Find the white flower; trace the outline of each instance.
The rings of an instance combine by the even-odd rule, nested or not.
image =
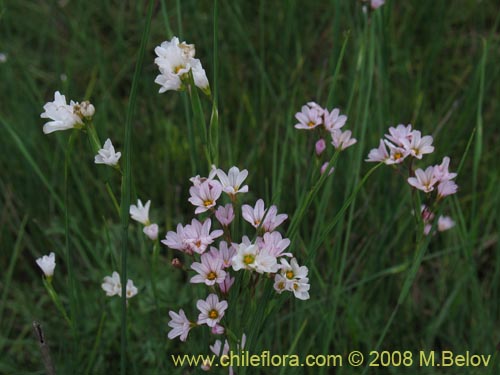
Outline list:
[[[197,307],[200,311],[198,318],[198,324],[206,324],[210,327],[214,327],[222,318],[228,306],[227,301],[219,301],[217,294],[210,294],[206,300],[197,300]]]
[[[297,112],[294,117],[300,122],[294,125],[296,129],[303,129],[310,130],[322,124],[323,122],[322,118],[323,110],[322,110],[315,106],[311,107],[305,105],[301,107],[301,112]]]
[[[388,146],[390,151],[390,155],[388,159],[385,160],[385,164],[389,165],[394,164],[398,164],[402,163],[407,156],[410,155],[410,151],[406,149],[403,147],[396,146],[390,142],[386,140],[385,141],[386,145]]]
[[[255,244],[248,245],[244,243],[240,243],[236,251],[236,255],[233,256],[232,260],[232,264],[233,270],[238,271],[241,269],[255,269],[255,264],[259,247]]]
[[[122,288],[121,283],[120,276],[118,272],[114,271],[111,276],[107,276],[103,279],[103,283],[101,285],[102,289],[105,291],[107,296],[112,296],[117,295],[121,297]],[[134,285],[132,280],[128,279],[126,286],[126,298],[129,299],[138,294],[138,289]]]
[[[186,44],[185,42],[179,43],[178,37],[174,37],[169,41],[165,41],[159,46],[155,48],[155,52],[158,57],[154,61],[159,66],[160,73],[154,81],[162,86],[158,92],[162,93],[169,90],[179,90],[184,88],[182,80],[186,78],[191,69],[195,85],[205,91],[208,91],[209,85],[205,72],[201,64],[200,60],[194,58],[195,53],[195,49],[194,45]]]
[[[217,175],[222,185],[222,190],[230,195],[234,195],[238,193],[244,193],[248,192],[248,185],[241,186],[248,175],[248,171],[245,169],[241,171],[235,165],[229,169],[228,174],[221,170],[222,169],[217,169]]]
[[[119,274],[116,271],[112,273],[112,276],[106,276],[103,280],[103,282],[101,286],[104,291],[105,291],[107,296],[121,295],[121,282]]]
[[[40,258],[36,259],[36,261],[37,265],[41,268],[46,277],[51,278],[53,275],[56,264],[55,259],[55,255],[52,251],[48,256],[46,255],[45,255]]]
[[[155,223],[153,223],[143,228],[143,233],[147,235],[151,240],[156,240],[158,237],[158,225]]]
[[[302,279],[294,280],[292,283],[292,289],[294,294],[296,298],[303,300],[306,300],[310,298],[309,293],[310,287],[308,278],[304,278]]]
[[[290,263],[285,259],[281,257],[281,273],[287,280],[300,279],[307,278],[308,272],[308,268],[305,266],[299,266],[297,262],[296,258],[293,258]]]
[[[103,148],[99,150],[97,155],[95,155],[95,164],[105,164],[111,166],[116,166],[121,156],[121,152],[115,152],[115,149],[109,137],[105,142]]]
[[[151,202],[149,199],[143,207],[143,205],[140,199],[138,199],[137,203],[137,207],[136,205],[131,205],[129,211],[130,214],[132,219],[143,224],[147,226],[150,224],[149,217],[149,211]]]
[[[41,118],[47,118],[53,120],[44,124],[43,129],[43,133],[48,134],[57,131],[70,129],[83,124],[82,119],[76,114],[74,112],[73,108],[75,104],[72,100],[68,106],[65,96],[56,91],[54,95],[54,101],[46,103],[43,108],[45,112],[40,115]]]
[[[8,58],[8,54],[6,53],[2,53],[4,52],[0,53],[0,63],[4,63],[7,62]]]
[[[169,315],[171,319],[167,325],[173,329],[168,333],[168,339],[173,339],[176,337],[180,337],[180,340],[184,342],[186,341],[188,334],[190,330],[195,324],[190,322],[187,318],[183,310],[181,308],[178,314],[173,311],[169,311]]]

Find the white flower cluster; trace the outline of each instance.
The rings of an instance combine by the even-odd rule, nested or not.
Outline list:
[[[179,43],[178,37],[174,37],[169,41],[165,41],[159,46],[155,48],[155,52],[158,57],[154,61],[159,66],[160,74],[156,77],[155,82],[161,86],[159,92],[160,93],[171,90],[177,91],[185,89],[185,83],[189,76],[190,71],[193,76],[194,84],[208,94],[210,90],[208,80],[205,72],[199,59],[194,58],[195,54],[195,47],[193,44]]]

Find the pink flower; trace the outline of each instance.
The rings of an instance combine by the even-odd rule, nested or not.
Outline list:
[[[289,217],[285,214],[277,214],[277,207],[273,204],[267,211],[262,225],[262,229],[267,232],[272,232],[288,218]]]
[[[434,190],[434,186],[436,182],[433,171],[434,167],[430,166],[424,171],[421,169],[417,169],[415,172],[415,177],[411,177],[407,180],[410,185],[418,189],[428,193]]]
[[[168,333],[168,339],[173,339],[176,337],[180,336],[180,340],[184,342],[186,341],[188,334],[190,330],[195,324],[190,322],[187,318],[183,310],[181,308],[178,314],[173,311],[169,311],[169,315],[171,319],[167,325],[173,329]]]
[[[371,0],[371,5],[372,9],[376,9],[382,6],[383,4],[384,6],[385,0]]]
[[[209,286],[222,283],[226,276],[226,272],[221,269],[223,265],[221,259],[212,257],[212,254],[206,253],[201,255],[201,263],[195,262],[191,264],[191,268],[197,272],[198,272],[198,275],[193,276],[190,281],[192,283],[204,283]]]
[[[285,220],[289,217],[285,214],[281,214],[277,215],[277,207],[273,205],[266,212],[264,208],[264,203],[262,199],[258,199],[254,208],[248,205],[242,205],[242,214],[243,218],[253,226],[257,229],[261,224],[261,228],[265,231],[271,232]]]
[[[340,115],[340,110],[336,108],[329,112],[326,109],[324,112],[324,128],[330,132],[341,129],[345,124],[347,120],[347,116],[343,115]]]
[[[315,107],[312,108],[306,105],[304,105],[301,110],[302,111],[295,114],[295,118],[300,122],[295,125],[295,128],[299,129],[303,129],[310,130],[322,124],[322,119],[321,115],[322,113]]]
[[[318,140],[315,145],[315,151],[318,156],[322,154],[326,148],[326,143],[324,139],[322,138]]]
[[[387,150],[386,146],[383,140],[381,139],[379,143],[379,147],[375,149],[370,150],[368,157],[365,161],[370,162],[386,162],[389,158],[389,154]]]
[[[447,157],[444,157],[441,164],[439,165],[435,165],[434,168],[434,174],[435,178],[439,181],[443,181],[450,180],[456,177],[458,175],[455,173],[450,173],[448,169],[449,168],[450,158],[446,156]]]
[[[321,167],[320,169],[320,173],[323,174],[324,174],[328,166],[329,162],[325,162]],[[328,173],[328,175],[331,175],[334,171],[335,168],[333,167],[331,167]]]
[[[222,293],[227,294],[234,283],[235,279],[235,277],[231,277],[229,273],[226,273],[226,276],[224,280],[219,286]]]
[[[211,333],[215,335],[220,335],[224,334],[225,330],[223,326],[217,324],[211,329]]]
[[[186,238],[184,230],[185,229],[179,222],[176,232],[172,231],[168,231],[165,239],[160,242],[170,248],[178,250],[192,254],[192,251],[189,245],[186,241]]]
[[[404,142],[411,141],[413,136],[411,123],[407,126],[400,124],[396,128],[392,127],[389,128],[389,134],[385,134],[385,137],[393,143],[398,146],[403,146]]]
[[[218,323],[220,322],[228,306],[227,301],[219,301],[217,294],[210,294],[206,300],[198,300],[197,307],[200,311],[198,318],[198,324],[206,324],[210,327],[214,327]]]
[[[421,132],[417,130],[413,130],[411,140],[405,139],[402,140],[404,148],[410,151],[410,154],[416,158],[421,159],[424,154],[428,154],[434,152],[434,146],[432,146],[433,140],[432,136],[427,136],[421,137]]]
[[[230,267],[232,263],[232,259],[236,253],[236,249],[231,245],[229,247],[226,241],[220,241],[219,245],[219,249],[218,253],[217,253],[222,262],[222,268],[226,268]]]
[[[248,192],[248,185],[241,187],[242,184],[248,175],[248,171],[245,169],[241,171],[236,167],[234,166],[229,169],[227,176],[225,172],[220,169],[217,169],[217,175],[222,185],[222,190],[230,195],[234,195],[238,193],[244,193]]]
[[[185,243],[188,244],[190,250],[195,252],[201,254],[206,250],[207,246],[214,242],[214,239],[219,237],[223,234],[223,230],[215,230],[210,233],[211,221],[210,219],[204,220],[203,224],[197,220],[193,219],[190,225],[186,225],[184,229],[184,233]]]
[[[450,229],[454,227],[455,226],[455,222],[448,216],[440,216],[438,220],[438,231],[442,232]]]
[[[290,240],[286,238],[283,239],[281,234],[278,232],[269,232],[264,234],[263,238],[258,237],[257,243],[261,251],[266,251],[267,253],[276,257],[287,256],[291,257],[293,255],[290,253],[282,253],[290,244]]]
[[[205,212],[216,205],[216,200],[220,197],[222,190],[222,186],[218,183],[214,184],[214,181],[203,181],[200,185],[196,186],[192,186],[189,191],[191,195],[189,202],[196,206],[195,214]]]
[[[343,132],[339,130],[335,130],[331,132],[332,140],[332,144],[336,149],[341,151],[351,146],[357,142],[357,140],[353,138],[351,138],[352,132],[349,130]]]
[[[391,143],[387,141],[385,141],[386,145],[389,147],[390,153],[389,159],[385,160],[385,164],[389,165],[394,164],[399,164],[403,162],[406,157],[410,154],[410,151],[402,147],[396,146]]]
[[[458,189],[458,188],[457,184],[453,181],[449,180],[441,182],[438,185],[438,196],[442,198],[456,193]]]
[[[233,207],[231,204],[227,204],[224,206],[219,206],[215,212],[215,215],[220,224],[224,226],[229,226],[234,219],[235,217]]]

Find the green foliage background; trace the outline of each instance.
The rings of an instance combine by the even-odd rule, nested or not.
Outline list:
[[[450,350],[494,355],[500,338],[499,172],[500,35],[499,28],[500,7],[496,1],[434,0],[388,1],[380,10],[363,14],[361,1],[218,1],[217,75],[220,125],[219,166],[226,170],[233,165],[248,169],[250,192],[245,198],[251,205],[260,196],[291,216],[303,200],[321,163],[312,152],[315,139],[307,133],[294,130],[294,114],[310,99],[330,108],[337,107],[349,116],[347,124],[359,143],[341,154],[335,171],[308,209],[291,249],[311,270],[311,299],[305,302],[286,298],[279,311],[268,319],[257,334],[255,350],[266,349],[273,353],[322,354],[374,349],[396,305],[415,255],[415,224],[408,185],[388,167],[379,168],[360,191],[352,207],[314,253],[309,252],[369,167],[363,160],[391,125],[411,123],[424,134],[433,134],[436,151],[418,164],[422,167],[440,162],[443,156],[451,156],[454,171],[465,158],[458,180],[459,194],[447,200],[443,211],[454,218],[458,226],[433,238],[411,288],[382,341],[381,350]],[[109,168],[95,165],[89,143],[83,135],[76,138],[69,178],[70,235],[77,289],[70,291],[64,261],[64,159],[70,132],[42,135],[42,107],[57,89],[73,100],[90,99],[96,108],[95,124],[102,141],[109,137],[119,150],[123,144],[125,116],[147,7],[142,1],[16,1],[0,1],[0,52],[8,53],[8,60],[0,65],[0,269],[0,374],[43,373],[43,365],[31,325],[34,319],[42,323],[58,373],[118,374],[120,366],[120,300],[107,298],[99,286],[103,277],[119,269],[120,235],[119,219],[103,185],[107,180],[118,196],[120,180]],[[157,93],[154,47],[174,35],[196,45],[196,56],[201,59],[211,83],[214,78],[213,1],[155,1],[146,56],[139,83],[132,142],[132,199],[152,200],[151,217],[160,224],[161,237],[179,222],[188,223],[193,215],[188,199],[189,176],[209,173],[200,148],[189,148],[186,123],[192,120],[185,93]],[[129,276],[141,290],[129,305],[128,373],[187,373],[171,366],[170,353],[208,353],[208,343],[196,336],[186,344],[166,339],[169,309],[183,309],[195,316],[195,299],[204,295],[201,287],[190,287],[186,274],[169,266],[174,252],[162,247],[157,266],[158,301],[151,291],[151,244],[146,240],[139,225],[130,224]],[[74,338],[45,291],[35,258],[52,251],[59,257],[53,284],[66,305],[70,295],[76,296],[78,334]],[[333,373],[331,368],[255,370],[247,373]],[[386,368],[368,373],[440,373],[440,368]],[[496,364],[476,372],[495,374],[499,368]],[[334,373],[362,373],[344,366]],[[469,367],[453,373],[474,373]],[[203,102],[207,115],[211,109],[207,100]],[[464,154],[473,133],[471,148]]]

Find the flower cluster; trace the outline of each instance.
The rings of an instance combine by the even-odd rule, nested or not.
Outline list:
[[[115,271],[111,276],[106,276],[103,280],[101,287],[105,291],[107,296],[112,296],[117,295],[121,297],[122,290],[122,286],[119,273]],[[128,279],[126,286],[126,298],[128,299],[134,297],[138,293],[138,289],[134,285],[132,280]]]
[[[400,124],[395,127],[390,127],[384,139],[379,140],[379,148],[371,149],[366,160],[368,162],[380,162],[390,165],[402,165],[406,160],[410,175],[407,179],[408,184],[417,189],[422,191],[427,194],[427,201],[437,203],[443,198],[456,193],[459,188],[453,180],[458,174],[449,172],[450,157],[445,156],[440,164],[429,166],[424,170],[420,168],[413,170],[413,163],[414,159],[422,159],[424,155],[434,153],[433,137],[429,135],[422,136],[421,132],[412,128],[411,124],[406,125]],[[424,233],[428,234],[432,226],[432,221],[435,216],[432,211],[431,204],[422,209],[422,218],[425,226]],[[454,224],[450,217],[441,217],[437,220],[442,224],[438,224],[438,230],[441,231],[452,228]]]
[[[199,59],[194,58],[195,54],[195,47],[193,44],[179,43],[178,37],[174,37],[169,41],[165,41],[155,48],[155,52],[158,57],[155,60],[155,64],[159,66],[160,74],[156,77],[155,82],[161,86],[159,92],[160,93],[170,90],[180,91],[186,88],[186,83],[189,79],[189,73],[191,72],[193,76],[194,84],[208,94],[210,91],[209,83],[205,72]]]
[[[317,129],[320,131],[319,138],[315,144],[315,153],[319,156],[326,150],[326,142],[324,138],[330,138],[332,144],[336,150],[341,151],[355,144],[357,141],[354,137],[353,139],[351,130],[341,131],[347,120],[347,115],[341,115],[339,109],[335,108],[330,111],[314,102],[308,102],[306,105],[302,106],[301,111],[295,114],[295,118],[299,121],[295,126],[296,129],[310,130]],[[328,163],[324,163],[321,168],[321,173],[323,173],[327,167]],[[334,172],[331,169],[329,173]]]
[[[304,266],[299,267],[297,261],[290,252],[284,251],[290,246],[290,240],[284,237],[276,230],[287,218],[287,214],[279,214],[275,204],[266,209],[263,199],[259,199],[254,206],[245,204],[241,206],[241,217],[257,230],[255,240],[251,241],[248,236],[244,236],[237,242],[232,236],[231,225],[236,217],[235,212],[239,207],[237,197],[250,189],[244,183],[249,171],[231,167],[227,173],[213,166],[208,177],[196,176],[190,179],[192,183],[189,201],[195,208],[195,213],[202,216],[195,218],[187,225],[178,224],[175,231],[169,231],[161,242],[168,247],[186,254],[192,261],[189,268],[196,273],[189,279],[192,284],[205,284],[211,292],[206,299],[199,299],[196,305],[200,313],[196,321],[190,321],[182,309],[178,313],[171,311],[169,325],[172,329],[167,336],[171,339],[178,337],[183,341],[187,340],[188,333],[192,328],[206,324],[214,334],[225,334],[225,325],[221,321],[228,307],[227,296],[235,281],[235,276],[231,273],[242,270],[249,272],[252,288],[264,277],[275,279],[275,289],[279,294],[286,290],[293,293],[299,299],[309,299],[308,269]],[[177,257],[172,263],[177,267],[182,267]],[[229,202],[221,203],[225,196]],[[287,278],[283,283],[279,282],[283,277]],[[292,258],[290,263],[285,257]],[[220,229],[211,227],[217,225]]]
[[[144,206],[142,202],[139,198],[136,205],[131,205],[129,209],[129,213],[132,219],[144,225],[143,232],[145,234],[153,241],[158,238],[158,225],[155,223],[151,223],[149,219],[149,211],[151,203],[149,199]]]
[[[54,95],[54,101],[46,103],[43,108],[44,112],[39,116],[42,118],[46,118],[52,120],[44,124],[43,129],[43,133],[48,134],[57,131],[70,129],[73,128],[82,128],[84,125],[84,119],[89,119],[95,114],[95,109],[93,105],[87,101],[80,103],[71,100],[69,104],[67,104],[65,96],[56,91]]]

